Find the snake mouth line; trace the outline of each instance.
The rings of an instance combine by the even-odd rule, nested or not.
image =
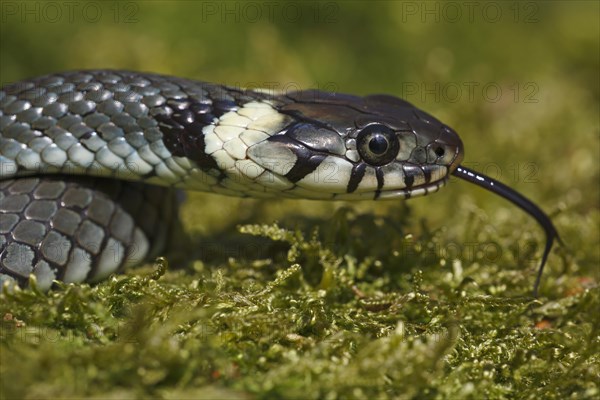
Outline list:
[[[375,199],[394,199],[401,198],[408,199],[414,197],[418,197],[428,195],[428,194],[437,192],[441,188],[445,186],[449,178],[448,175],[440,180],[427,184],[410,188],[398,189],[385,190],[378,192]]]

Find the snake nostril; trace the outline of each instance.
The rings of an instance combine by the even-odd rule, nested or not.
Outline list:
[[[439,146],[437,147],[436,147],[434,151],[437,156],[440,157],[444,156],[445,152],[445,149],[443,147]]]

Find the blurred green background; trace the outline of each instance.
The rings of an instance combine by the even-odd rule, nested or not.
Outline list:
[[[198,242],[223,243],[223,250],[193,252],[194,275],[168,275],[157,284],[135,286],[135,277],[124,281],[136,290],[130,294],[111,283],[57,292],[48,299],[25,295],[0,302],[0,311],[70,338],[40,347],[2,332],[1,364],[7,396],[90,395],[120,397],[233,397],[233,392],[194,391],[203,384],[238,390],[234,396],[349,398],[513,398],[517,392],[528,398],[598,397],[598,346],[600,179],[600,3],[596,1],[499,2],[343,1],[240,1],[48,2],[3,0],[0,4],[0,82],[4,84],[39,75],[71,69],[112,68],[148,71],[240,86],[264,86],[282,89],[314,87],[361,95],[383,93],[404,97],[454,128],[461,135],[466,149],[465,164],[499,179],[531,198],[550,214],[567,245],[551,254],[541,295],[553,300],[532,312],[527,304],[511,298],[528,294],[539,259],[535,256],[525,269],[511,256],[525,243],[543,243],[542,233],[533,220],[505,201],[470,184],[453,180],[440,193],[406,202],[333,203],[309,201],[228,199],[210,194],[190,193],[182,211],[186,230]],[[283,289],[279,303],[262,299],[254,318],[287,318],[302,328],[278,341],[260,343],[216,318],[233,318],[245,304],[238,298],[263,287],[278,293],[270,282],[290,265],[276,257],[287,249],[265,249],[276,261],[253,265],[243,257],[245,239],[234,227],[243,223],[270,223],[276,218],[286,228],[300,227],[306,238],[316,226],[340,241],[348,253],[339,264],[319,262],[335,271],[325,300],[312,285]],[[438,254],[426,263],[421,256],[397,258],[403,234],[413,234],[423,245],[494,240],[510,251],[497,263],[486,263],[481,255],[463,260],[462,268]],[[426,347],[419,337],[454,319],[461,320],[461,340],[453,348]],[[389,315],[353,299],[349,286],[355,283],[368,296],[397,300]],[[142,346],[130,347],[110,338],[106,326],[123,323],[135,331]],[[196,317],[218,331],[219,342],[198,341],[192,336]],[[140,305],[148,321],[118,311]],[[191,307],[181,314],[170,311],[171,301]],[[393,341],[403,322],[408,340]],[[531,320],[549,324],[549,330],[534,330]],[[90,329],[105,329],[101,340],[90,334]],[[65,391],[65,383],[75,376],[79,383]],[[473,292],[454,296],[466,284]],[[52,365],[48,379],[42,369],[38,365]],[[178,332],[178,346],[172,343],[173,332]],[[502,332],[504,322],[515,329]],[[399,297],[413,290],[415,297]],[[470,278],[480,286],[469,287]]]

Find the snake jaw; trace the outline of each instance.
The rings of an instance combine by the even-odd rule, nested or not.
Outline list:
[[[440,180],[427,184],[415,187],[411,189],[396,189],[386,190],[379,193],[378,200],[383,200],[406,199],[424,196],[438,191],[447,184],[448,180],[448,176],[446,175]]]
[[[444,185],[450,171],[447,159],[456,163],[458,149],[454,149],[454,154],[448,152],[449,156],[435,155],[428,163],[426,153],[421,163],[395,160],[383,165],[371,165],[359,156],[352,139],[345,141],[353,147],[346,148],[343,141],[337,133],[325,130],[321,127],[312,127],[304,122],[299,125],[269,137],[249,147],[247,153],[250,160],[268,171],[271,177],[260,182],[268,190],[280,188],[293,197],[326,198],[336,198],[350,200],[409,198],[435,192]],[[353,160],[349,159],[348,154],[359,157]],[[282,189],[282,182],[287,182],[287,186]]]
[[[456,132],[428,114],[417,109],[409,103],[391,96],[368,96],[363,98],[315,91],[290,93],[278,110],[295,121],[281,131],[272,133],[270,137],[250,147],[247,152],[249,159],[278,177],[274,182],[288,181],[292,187],[284,190],[295,197],[356,199],[405,198],[427,194],[440,188],[448,176],[458,165],[462,159],[463,145]],[[374,154],[370,149],[376,142],[388,153]]]

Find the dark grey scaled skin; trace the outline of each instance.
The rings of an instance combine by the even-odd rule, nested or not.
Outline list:
[[[438,191],[452,174],[468,180],[466,168],[457,173],[464,151],[460,138],[451,128],[406,101],[388,95],[356,96],[310,90],[288,93],[268,93],[155,74],[113,70],[61,72],[4,86],[0,92],[0,281],[25,286],[32,273],[43,291],[49,289],[54,279],[70,282],[95,282],[127,266],[140,263],[161,252],[176,216],[175,189],[197,190],[234,196],[266,198],[298,198],[328,200],[362,200],[405,199]],[[548,237],[554,233],[552,223],[539,208],[512,190],[495,191],[493,180],[487,178],[485,187],[478,178],[471,181],[503,196],[525,209],[547,228]],[[544,255],[544,261],[552,243],[551,239]]]
[[[36,276],[39,289],[47,290],[55,279],[67,282],[97,281],[129,265],[139,264],[155,256],[162,251],[177,217],[177,207],[174,188],[143,183],[156,174],[154,170],[129,182],[118,179],[118,173],[108,165],[94,165],[84,169],[75,166],[47,163],[42,157],[32,166],[23,161],[10,165],[10,159],[23,147],[33,147],[46,144],[44,140],[64,149],[73,143],[92,151],[95,139],[124,139],[130,143],[164,143],[155,153],[164,152],[165,147],[174,155],[192,155],[204,167],[218,167],[202,154],[202,135],[198,130],[187,132],[175,120],[192,130],[200,129],[215,118],[249,99],[239,91],[230,91],[223,87],[175,78],[120,71],[90,71],[90,73],[72,72],[47,76],[5,86],[0,93],[0,272],[0,283],[27,285],[30,274]],[[179,113],[188,111],[192,108],[197,119],[190,125]]]
[[[27,286],[30,274],[34,274],[39,288],[48,289],[55,279],[67,282],[76,282],[86,280],[93,282],[103,279],[113,272],[113,267],[107,274],[104,270],[106,264],[122,266],[139,264],[150,257],[156,257],[166,242],[177,215],[177,202],[173,190],[152,185],[91,177],[66,177],[59,176],[29,177],[0,181],[0,246],[2,253],[0,280],[10,282],[15,281],[21,286]],[[144,234],[152,245],[149,249],[142,247],[136,237],[140,232]],[[68,263],[76,263],[80,268],[65,268]]]

